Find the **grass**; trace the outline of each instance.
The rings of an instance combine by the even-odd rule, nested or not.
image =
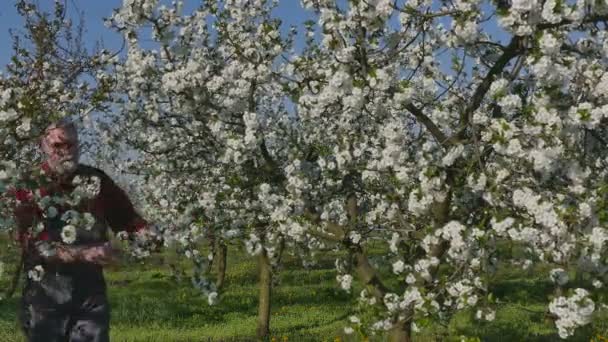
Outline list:
[[[175,282],[166,266],[161,266],[158,257],[145,264],[130,262],[106,270],[112,313],[111,340],[120,342],[215,341],[254,341],[257,315],[257,268],[254,259],[233,248],[229,252],[226,285],[218,305],[209,306],[205,297],[200,296],[187,281]],[[271,324],[272,341],[354,341],[365,340],[359,335],[344,336],[343,330],[350,315],[354,314],[357,306],[357,289],[351,295],[337,288],[332,259],[322,260],[317,267],[305,269],[295,260],[288,260],[279,275],[279,284],[274,288]],[[506,269],[500,273],[496,282],[491,284],[497,298],[503,301],[493,322],[479,323],[472,319],[473,313],[467,310],[458,313],[446,326],[431,323],[414,336],[416,341],[460,341],[462,336],[478,338],[482,341],[559,341],[552,323],[544,314],[548,283],[536,273],[522,273]],[[16,322],[18,298],[0,302],[0,341],[23,341]],[[608,336],[608,316],[579,331],[572,341],[588,341],[598,335]],[[370,336],[369,341],[384,341],[383,336]]]
[[[159,266],[158,257],[145,264],[133,262],[110,268],[105,271],[112,312],[111,341],[164,341],[254,341],[257,315],[257,266],[254,259],[235,250],[229,254],[229,266],[224,290],[219,305],[209,306],[206,297],[201,296],[187,281],[177,282],[172,278],[168,267]],[[280,284],[273,291],[273,300],[271,324],[273,338],[278,341],[334,341],[341,333],[355,299],[335,287],[335,275],[330,266],[320,264],[320,268],[288,270],[281,273]],[[23,341],[16,322],[18,297],[0,302],[0,341]],[[7,279],[3,279],[0,288],[5,288]]]

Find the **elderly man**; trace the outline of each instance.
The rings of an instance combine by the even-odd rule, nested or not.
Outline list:
[[[78,341],[109,341],[109,329],[110,311],[106,294],[106,286],[101,267],[111,261],[115,255],[108,239],[108,226],[115,232],[124,231],[128,233],[144,232],[147,224],[137,213],[126,195],[103,171],[79,163],[79,151],[77,130],[73,124],[67,121],[47,127],[41,142],[41,149],[47,159],[42,166],[44,181],[39,183],[40,188],[33,191],[18,190],[16,194],[19,203],[15,210],[15,216],[20,233],[19,238],[24,249],[24,267],[27,277],[23,291],[20,318],[24,332],[30,342]]]

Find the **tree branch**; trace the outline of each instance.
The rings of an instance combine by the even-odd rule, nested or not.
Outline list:
[[[328,230],[330,234],[325,233],[321,232],[316,232],[312,235],[319,237],[323,237],[331,241],[337,242],[341,242],[345,238],[346,232],[346,228],[339,224],[329,221],[323,221],[318,213],[313,209],[309,208],[304,211],[304,216],[314,224],[320,226],[325,223]]]
[[[495,78],[505,67],[509,63],[511,59],[517,56],[521,51],[521,43],[524,37],[517,36],[512,38],[511,42],[509,44],[503,51],[503,53],[489,71],[478,86],[473,95],[469,104],[461,114],[460,119],[460,126],[455,137],[451,137],[450,140],[455,140],[463,138],[464,133],[471,119],[473,112],[478,109]]]
[[[424,125],[426,129],[428,129],[440,145],[442,145],[448,141],[446,136],[430,118],[423,113],[421,109],[410,103],[406,105],[406,109],[415,116],[418,121]]]
[[[554,28],[567,25],[574,24],[578,23],[568,19],[565,19],[557,23],[542,23],[537,25],[537,29],[542,30]],[[582,24],[595,23],[601,21],[608,21],[608,15],[591,15],[584,19],[580,22],[581,26]]]

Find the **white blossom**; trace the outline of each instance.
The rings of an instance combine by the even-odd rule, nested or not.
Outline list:
[[[62,241],[68,244],[71,244],[75,242],[76,238],[76,228],[72,225],[66,225],[62,228],[61,235]]]
[[[558,317],[555,323],[560,337],[565,339],[573,334],[575,328],[589,324],[591,322],[592,316],[595,310],[595,303],[588,297],[589,293],[585,290],[580,288],[576,288],[572,296],[568,297],[561,296],[554,299],[549,305],[549,311]]]
[[[34,281],[38,282],[42,280],[43,277],[45,272],[42,266],[40,265],[36,265],[34,268],[28,271],[28,278],[33,280]]]
[[[351,288],[352,284],[353,277],[352,276],[348,274],[343,274],[345,275],[338,275],[337,278],[341,288],[346,291],[349,292]]]
[[[556,268],[550,271],[550,279],[555,283],[561,286],[565,285],[569,280],[568,274],[564,269],[560,268]]]

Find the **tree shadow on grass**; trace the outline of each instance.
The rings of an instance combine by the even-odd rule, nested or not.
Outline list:
[[[548,297],[552,292],[554,287],[549,281],[535,277],[528,278],[503,279],[490,284],[490,290],[499,301],[495,320],[491,322],[478,322],[472,318],[472,312],[468,312],[469,318],[462,324],[455,324],[455,335],[474,336],[478,337],[483,341],[518,341],[547,342],[560,341],[554,322],[546,316]],[[569,338],[568,341],[590,341],[594,329],[588,326],[577,330],[575,335]]]
[[[546,303],[548,294],[552,293],[553,286],[549,281],[545,281],[534,278],[528,278],[526,279],[513,279],[503,280],[490,284],[489,289],[491,293],[493,293],[496,298],[501,298],[508,299],[509,302],[532,303]]]
[[[257,316],[258,294],[257,284],[253,283],[231,287],[229,284],[222,296],[220,304],[212,306],[208,305],[207,298],[187,283],[179,284],[166,280],[157,279],[153,280],[136,281],[123,288],[110,288],[110,297],[113,308],[113,319],[140,325],[159,324],[163,326],[186,327],[193,318],[206,324],[219,324],[226,321],[229,315],[239,314],[245,317],[253,317]],[[332,287],[320,285],[317,278],[314,285],[301,284],[294,286],[278,286],[273,289],[273,309],[288,305],[296,305],[321,306],[330,304],[343,305],[349,304],[350,296]]]
[[[287,336],[289,340],[296,341],[319,341],[319,336],[310,336],[310,330],[315,328],[319,328],[319,322],[312,321],[307,324],[302,323],[298,323],[284,327],[276,329],[272,329],[272,334],[281,335]],[[323,322],[323,325],[329,326],[335,323],[346,322],[347,318],[350,315],[348,314],[337,315],[334,319],[328,320]],[[337,335],[340,332],[336,331]],[[331,337],[330,340],[334,340]]]
[[[0,321],[9,322],[15,322],[17,317],[17,313],[19,302],[19,298],[20,294],[16,295],[18,296],[9,299],[5,299],[0,301]]]
[[[336,274],[335,270],[320,269],[318,270],[309,270],[302,272],[291,272],[287,271],[279,274],[280,284],[296,284],[299,286],[308,284],[317,285],[321,283],[333,283],[338,284],[335,281]]]
[[[563,341],[586,342],[592,341],[593,333],[591,328],[579,328],[574,335],[566,339],[561,339],[554,328],[550,331],[535,331],[526,329],[522,329],[522,322],[500,322],[493,324],[484,324],[484,327],[478,327],[472,326],[467,329],[463,329],[462,334],[470,336],[478,336],[483,342],[506,341],[547,342]]]
[[[183,327],[184,321],[194,316],[202,317],[206,323],[221,322],[225,313],[230,309],[234,310],[236,306],[209,306],[206,298],[192,288],[182,285],[163,280],[152,280],[135,282],[123,289],[109,289],[110,297],[116,318],[122,321],[127,321],[137,324],[145,325],[153,323],[157,323],[166,326]]]
[[[285,287],[275,289],[274,298],[274,303],[277,305],[284,305],[303,304],[314,305],[339,304],[350,305],[352,300],[352,296],[344,291],[341,291],[336,288],[323,286],[307,286],[304,285],[296,287]]]

